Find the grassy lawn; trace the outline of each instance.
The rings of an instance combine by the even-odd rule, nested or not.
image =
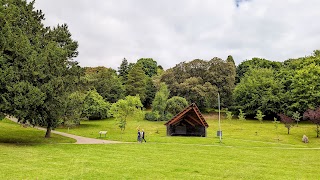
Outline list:
[[[24,127],[14,122],[5,119],[1,121],[0,122],[0,143],[5,143],[26,144],[47,144],[54,143],[52,144],[59,143],[72,143],[76,140],[69,138],[58,135],[52,134],[52,138],[48,139],[49,138],[44,138],[45,132],[36,129],[31,127]]]
[[[292,128],[288,136],[287,131],[283,124],[278,124],[277,131],[272,121],[265,121],[261,124],[256,120],[248,120],[240,122],[239,120],[234,120],[230,121],[226,120],[222,120],[221,125],[223,133],[222,145],[231,146],[251,146],[271,147],[269,146],[278,147],[320,147],[320,138],[316,138],[315,125],[306,122]],[[146,131],[146,140],[149,142],[161,143],[204,144],[220,144],[219,140],[216,136],[216,132],[218,129],[218,122],[215,116],[206,116],[206,119],[209,125],[207,138],[199,137],[166,137],[166,126],[164,126],[164,122],[153,122],[142,120],[128,119],[125,132],[122,135],[115,119],[111,119],[92,121],[82,121],[80,126],[69,130],[63,128],[57,129],[60,131],[67,132],[78,135],[94,138],[99,138],[98,132],[102,130],[108,130],[107,138],[101,138],[104,139],[131,142],[136,142],[137,127]],[[304,134],[308,136],[310,143],[306,144],[302,143],[301,139]]]
[[[212,146],[199,145],[193,144],[180,144],[162,143],[142,144],[135,143],[129,144],[89,145],[63,144],[54,144],[27,146],[8,145],[0,144],[0,162],[1,168],[0,179],[319,179],[319,172],[317,168],[319,165],[319,150],[263,148]]]
[[[80,127],[69,130],[69,133],[96,138],[100,138],[98,132],[102,130],[108,130],[108,136],[102,139],[120,140],[131,142],[136,142],[136,128],[144,129],[147,133],[147,143],[102,144],[96,145],[62,144],[58,143],[73,142],[66,138],[55,136],[49,140],[43,138],[45,132],[30,128],[24,128],[14,123],[5,120],[0,122],[0,179],[319,179],[319,173],[317,168],[320,164],[318,156],[320,151],[320,140],[316,136],[314,129],[315,125],[306,123],[292,128],[290,135],[287,135],[287,130],[283,124],[279,124],[277,132],[272,122],[265,122],[261,124],[256,121],[222,121],[223,143],[220,144],[216,134],[218,123],[215,117],[206,117],[209,124],[208,137],[204,138],[198,137],[166,137],[164,122],[154,122],[129,120],[125,132],[122,137],[114,119],[95,121],[84,121]],[[303,133],[309,137],[310,143],[305,145],[301,140]],[[66,128],[57,130],[68,132]]]

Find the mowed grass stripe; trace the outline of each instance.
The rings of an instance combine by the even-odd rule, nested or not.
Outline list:
[[[206,179],[258,179],[316,179],[318,176],[317,168],[304,168],[307,167],[316,167],[319,165],[318,158],[319,150],[277,149],[262,148],[256,149],[252,148],[232,147],[224,147],[175,144],[126,144],[92,145],[59,144],[49,145],[21,146],[12,146],[0,145],[1,149],[0,157],[1,161],[1,179],[33,179],[36,177],[40,179],[90,179],[101,178],[124,179]],[[16,159],[19,161],[10,161],[10,159]]]

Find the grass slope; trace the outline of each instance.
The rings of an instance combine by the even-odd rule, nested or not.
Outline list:
[[[0,143],[6,143],[27,144],[40,144],[46,143],[44,144],[51,143],[73,143],[76,141],[73,139],[54,134],[51,134],[52,137],[50,139],[46,138],[44,138],[45,132],[36,129],[31,127],[24,127],[16,123],[6,119],[5,119],[1,121],[0,122]]]
[[[320,138],[316,138],[315,125],[307,123],[302,123],[297,127],[292,128],[288,136],[287,131],[283,124],[278,124],[277,131],[272,121],[265,121],[261,124],[256,120],[248,120],[244,121],[234,120],[230,121],[226,120],[222,120],[221,125],[223,133],[223,144],[231,146],[258,146],[267,147],[271,146],[280,147],[286,146],[287,147],[320,147]],[[111,119],[92,121],[83,121],[79,127],[68,130],[63,128],[57,129],[60,131],[67,132],[73,134],[94,138],[99,138],[98,132],[102,130],[107,130],[108,132],[107,137],[103,139],[131,142],[136,142],[137,127],[146,131],[146,138],[148,142],[178,143],[199,144],[219,144],[219,140],[216,136],[216,132],[218,129],[218,122],[215,116],[205,116],[209,126],[207,132],[209,136],[205,138],[201,137],[166,137],[166,126],[164,126],[164,122],[152,122],[144,120],[129,119],[124,133],[122,135],[115,119]],[[302,143],[301,139],[304,134],[308,136],[310,143],[306,144]]]
[[[140,120],[129,120],[126,131],[122,136],[123,141],[136,142],[136,128],[138,127],[146,129],[148,143],[103,144],[95,145],[63,144],[52,144],[59,142],[67,142],[71,140],[58,137],[51,138],[52,142],[46,142],[43,131],[38,131],[32,128],[24,128],[8,121],[0,121],[0,172],[0,179],[318,179],[319,173],[317,168],[320,164],[318,159],[320,148],[319,138],[315,138],[314,125],[310,124],[302,124],[292,129],[291,134],[287,136],[287,131],[281,123],[276,131],[272,122],[265,122],[261,124],[255,121],[222,121],[223,143],[219,144],[219,140],[215,135],[218,122],[212,117],[206,117],[210,126],[208,130],[208,137],[204,138],[198,137],[166,137],[164,122],[151,122]],[[114,119],[97,121],[84,121],[80,127],[68,131],[71,133],[91,137],[98,138],[100,130],[108,130],[108,134],[106,139],[117,140],[121,139],[120,131]],[[303,134],[309,135],[310,143],[306,145],[300,141]],[[16,137],[8,142],[7,137]],[[68,129],[58,129],[64,131]]]

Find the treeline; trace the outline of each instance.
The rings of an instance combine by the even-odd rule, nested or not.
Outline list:
[[[217,94],[220,93],[222,107],[237,114],[240,108],[248,116],[253,118],[259,110],[269,118],[275,117],[280,113],[285,114],[292,117],[294,113],[302,114],[309,109],[314,109],[318,107],[320,103],[320,69],[319,65],[320,61],[320,51],[315,50],[312,55],[299,58],[286,60],[283,62],[277,62],[259,58],[244,61],[237,66],[235,66],[232,56],[228,56],[225,60],[216,57],[208,61],[198,59],[188,62],[182,62],[171,68],[164,71],[158,66],[156,61],[152,59],[139,59],[137,63],[128,65],[127,60],[124,59],[118,69],[118,73],[113,69],[113,76],[118,78],[119,82],[114,84],[122,84],[124,88],[115,88],[118,90],[125,89],[119,93],[108,91],[108,96],[114,96],[119,95],[118,98],[122,96],[133,95],[139,94],[144,106],[148,108],[152,107],[152,103],[156,94],[160,89],[160,84],[165,83],[169,93],[167,99],[174,97],[181,97],[186,99],[188,103],[195,103],[203,110],[209,110],[213,108],[217,108]],[[113,87],[110,83],[106,83],[108,87]],[[108,88],[102,88],[104,92]],[[95,89],[99,89],[97,85]]]
[[[320,61],[320,51],[315,50],[312,55],[294,59],[290,59],[283,62],[277,62],[259,58],[255,58],[242,62],[236,67],[232,56],[228,56],[225,60],[216,57],[208,61],[204,60],[196,59],[189,62],[182,62],[171,68],[164,71],[154,59],[140,59],[135,63],[128,64],[127,60],[124,59],[118,69],[118,71],[106,68],[85,68],[88,69],[96,69],[94,76],[86,71],[86,76],[89,80],[89,76],[96,81],[94,87],[104,98],[111,103],[128,95],[139,95],[145,108],[152,108],[152,103],[154,100],[156,92],[159,92],[161,83],[165,83],[167,89],[169,93],[167,99],[174,97],[181,97],[186,99],[188,103],[195,103],[203,110],[209,110],[213,108],[217,108],[217,95],[220,93],[222,107],[237,114],[240,108],[248,116],[254,117],[258,110],[268,117],[274,117],[281,113],[291,116],[298,111],[301,115],[308,109],[316,109],[320,103],[320,69],[319,65]],[[101,74],[106,71],[113,72],[103,78]],[[116,78],[116,82],[110,82]]]
[[[315,50],[312,55],[295,59],[290,59],[283,62],[276,62],[263,59],[255,58],[245,61],[238,65],[237,70],[237,83],[233,93],[233,109],[241,109],[249,115],[253,116],[260,109],[265,115],[274,116],[279,113],[282,113],[292,117],[293,114],[297,112],[301,114],[308,110],[317,108],[320,104],[320,66],[320,51]]]

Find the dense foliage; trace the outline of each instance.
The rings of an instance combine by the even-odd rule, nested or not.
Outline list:
[[[188,106],[188,103],[186,99],[182,97],[175,96],[167,100],[166,111],[171,114],[174,115],[178,114],[181,111]]]
[[[242,109],[248,115],[256,115],[257,110],[261,110],[263,114],[270,115],[278,112],[280,107],[281,103],[279,95],[282,91],[282,87],[278,79],[276,79],[274,69],[259,68],[261,69],[252,69],[245,74],[241,81],[236,87],[233,93],[233,98],[237,109]]]
[[[107,101],[113,103],[125,97],[124,87],[119,77],[117,76],[116,71],[110,68],[100,67],[92,68],[86,67],[85,70],[85,75],[86,85],[88,89],[92,89],[93,88]]]
[[[146,84],[146,77],[147,77],[144,72],[141,64],[137,64],[133,66],[133,67],[128,73],[128,79],[125,86],[126,91],[126,95],[135,96],[135,95],[139,95],[140,98],[143,103],[146,99],[146,91],[147,93]]]
[[[89,91],[88,92],[84,100],[83,105],[83,111],[82,115],[86,117],[90,120],[100,119],[104,119],[108,117],[110,106],[111,106],[109,102],[106,102],[100,94],[94,89]]]
[[[132,115],[137,114],[141,111],[142,105],[139,96],[128,96],[124,99],[121,99],[119,100],[111,106],[109,114],[114,117],[118,120],[118,124],[121,131],[123,133],[126,127],[127,122],[127,118]]]
[[[242,109],[250,116],[254,116],[254,114],[257,110],[261,110],[263,114],[270,116],[274,116],[278,113],[283,113],[292,117],[296,113],[303,113],[308,109],[317,107],[320,103],[320,85],[319,87],[320,81],[320,59],[319,52],[317,49],[311,56],[295,59],[290,59],[283,62],[274,62],[263,59],[256,58],[242,63],[237,67],[237,77],[239,77],[239,81],[233,93],[234,101],[234,109]]]
[[[310,109],[309,109],[303,114],[303,118],[306,119],[307,119],[313,122],[316,126],[316,131],[317,137],[319,137],[320,131],[320,107],[318,107],[318,108],[314,110]]]
[[[219,58],[213,58],[212,60],[208,61],[197,59],[187,63],[185,62],[176,65],[176,66],[165,71],[161,78],[161,81],[166,83],[170,91],[170,97],[174,96],[178,96],[186,98],[188,102],[193,102],[197,104],[199,108],[213,107],[217,107],[217,96],[218,92],[221,94],[222,106],[226,107],[231,105],[232,92],[234,88],[235,84],[235,66],[233,61],[225,61]]]
[[[0,112],[17,117],[21,121],[25,122],[27,121],[33,125],[45,126],[47,128],[46,137],[50,137],[51,129],[55,127],[59,124],[59,119],[63,116],[64,102],[69,93],[73,91],[77,83],[81,74],[81,69],[73,59],[78,53],[77,49],[78,43],[72,39],[67,25],[63,24],[53,28],[46,27],[41,23],[44,19],[44,14],[40,11],[34,10],[34,1],[29,3],[22,0],[2,0],[0,3],[0,55]]]

